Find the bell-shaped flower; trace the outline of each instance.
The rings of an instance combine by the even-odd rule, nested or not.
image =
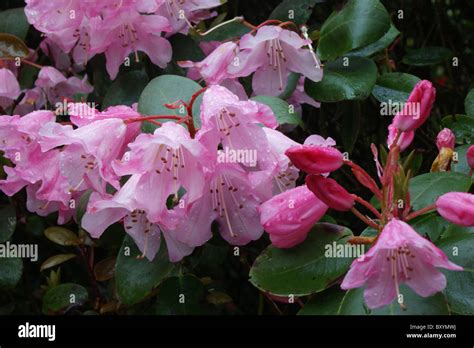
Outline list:
[[[310,42],[302,38],[295,32],[276,26],[262,26],[257,32],[255,36],[251,33],[244,35],[241,39],[239,44],[240,50],[237,63],[229,65],[229,72],[235,76],[247,76],[254,73],[252,84],[254,92],[258,95],[270,95],[275,96],[280,94],[286,89],[289,72],[300,73],[311,80],[316,82],[321,80],[323,74],[319,60],[314,52],[309,49],[305,48]]]
[[[451,222],[458,225],[470,227],[474,227],[474,194],[459,192],[449,192],[438,198],[435,204],[438,212],[442,217]]]
[[[13,102],[13,101],[19,97],[21,92],[19,84],[16,77],[10,70],[5,68],[0,68],[0,108],[4,109],[10,106]]]
[[[353,262],[341,285],[343,289],[351,289],[360,287],[366,284],[364,292],[365,302],[369,308],[378,308],[389,304],[400,294],[399,287],[403,282],[422,297],[427,297],[443,290],[446,286],[446,276],[436,268],[440,267],[450,270],[462,271],[463,268],[449,261],[446,255],[432,243],[420,235],[408,224],[397,219],[392,219],[383,229],[375,243],[369,251]]]

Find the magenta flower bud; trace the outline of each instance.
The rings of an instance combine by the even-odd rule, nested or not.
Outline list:
[[[392,124],[397,128],[405,132],[415,130],[423,124],[429,116],[436,96],[436,91],[430,81],[422,80],[416,84],[402,110],[395,117]]]
[[[455,136],[453,132],[449,129],[445,128],[438,133],[436,143],[439,150],[443,148],[445,148],[454,149],[455,143]]]
[[[306,177],[306,183],[309,189],[322,201],[331,208],[338,211],[347,211],[351,209],[354,204],[354,200],[350,193],[348,192],[340,185],[333,179],[328,178],[318,175],[310,175]]]
[[[471,169],[474,169],[474,145],[472,145],[468,148],[467,155],[467,160],[468,164]]]
[[[260,214],[260,223],[269,235],[273,245],[278,248],[290,248],[304,241],[313,225],[325,214],[328,208],[326,204],[321,201],[304,185],[284,192],[277,195],[260,205],[257,209]]]
[[[309,145],[303,145],[301,146],[295,146],[288,149],[285,153],[296,167],[309,174],[322,174],[329,173],[338,169],[343,165],[343,156],[341,152],[334,148],[328,147]]]
[[[413,131],[409,131],[407,132],[402,132],[398,140],[397,144],[400,148],[400,151],[403,151],[410,146],[414,138],[415,132]],[[395,139],[397,132],[397,128],[392,124],[390,124],[388,128],[389,132],[387,140],[387,144],[389,148],[391,147]]]
[[[455,224],[463,226],[470,227],[474,226],[474,195],[469,193],[459,192],[451,192],[440,196],[436,202],[437,212],[445,219]]]

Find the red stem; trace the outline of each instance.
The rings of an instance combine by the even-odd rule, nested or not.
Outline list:
[[[202,94],[207,88],[208,87],[203,87],[192,95],[191,99],[187,107],[187,111],[190,118],[186,123],[187,126],[191,136],[193,139],[197,131],[194,125],[193,118],[193,107],[194,103],[200,94]]]
[[[134,122],[138,122],[149,121],[160,119],[169,119],[180,120],[183,118],[182,117],[174,115],[155,115],[153,116],[149,116],[132,118],[126,119],[124,122],[127,124]]]
[[[369,226],[377,230],[381,229],[380,228],[380,226],[367,218],[355,208],[351,208],[351,212],[355,215],[361,220]]]
[[[434,204],[432,204],[417,211],[413,212],[406,217],[404,221],[408,221],[414,218],[419,216],[436,209],[436,205]]]
[[[360,197],[354,194],[353,193],[353,198],[359,203],[363,205],[373,213],[377,218],[381,219],[382,216],[381,215],[379,211],[371,204],[367,201]]]

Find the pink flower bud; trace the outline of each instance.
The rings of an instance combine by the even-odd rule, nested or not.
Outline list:
[[[444,128],[443,130],[438,133],[436,143],[439,150],[443,148],[445,148],[454,149],[455,143],[455,136],[453,132],[449,129],[448,128]]]
[[[468,164],[471,169],[474,169],[474,145],[472,145],[468,148],[467,155],[467,160]]]
[[[410,146],[413,140],[415,135],[414,131],[409,131],[407,132],[402,132],[398,140],[397,144],[400,148],[400,151],[403,151]],[[395,139],[395,137],[397,133],[397,128],[392,124],[390,124],[388,128],[389,132],[388,138],[387,140],[387,144],[389,148],[391,147]]]
[[[474,226],[474,195],[469,193],[459,192],[451,192],[440,196],[436,202],[437,211],[440,215],[447,220],[458,225],[470,227]]]
[[[295,166],[309,174],[325,174],[336,170],[342,166],[343,162],[343,156],[341,152],[334,148],[330,147],[307,145],[300,146],[295,146],[288,149],[285,153],[290,159]]]
[[[429,116],[436,96],[436,91],[430,81],[424,80],[418,82],[412,91],[402,111],[399,112],[395,117],[392,124],[399,129],[405,132],[414,130],[420,127],[426,120]]]
[[[261,214],[260,219],[261,224],[269,235],[273,245],[279,248],[290,248],[304,241],[311,228],[326,212],[329,207],[321,201],[304,185],[284,192],[273,197],[259,206],[256,210]]]
[[[306,177],[306,183],[309,189],[322,201],[331,208],[338,211],[347,211],[351,209],[354,204],[354,200],[352,196],[340,185],[333,179],[328,178],[318,175],[310,175]]]

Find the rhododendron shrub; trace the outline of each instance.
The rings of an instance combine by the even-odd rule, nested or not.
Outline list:
[[[16,27],[0,26],[0,62],[0,148],[2,167],[0,174],[0,308],[12,308],[10,313],[135,313],[152,305],[157,314],[260,313],[299,314],[474,314],[473,250],[474,246],[473,141],[474,94],[471,89],[461,112],[457,100],[451,109],[444,104],[446,93],[456,85],[456,98],[466,94],[452,75],[460,71],[442,46],[429,49],[430,54],[405,50],[399,30],[407,26],[394,5],[377,0],[337,2],[337,6],[308,0],[295,8],[289,0],[277,4],[271,13],[252,15],[252,8],[232,15],[238,1],[200,0],[60,0],[26,0]],[[25,292],[34,304],[6,306],[13,299],[18,304]],[[405,66],[432,66],[438,69],[409,71]],[[183,291],[193,303],[177,302]],[[439,76],[439,71],[449,71],[449,83]],[[69,295],[79,299],[71,305]]]

